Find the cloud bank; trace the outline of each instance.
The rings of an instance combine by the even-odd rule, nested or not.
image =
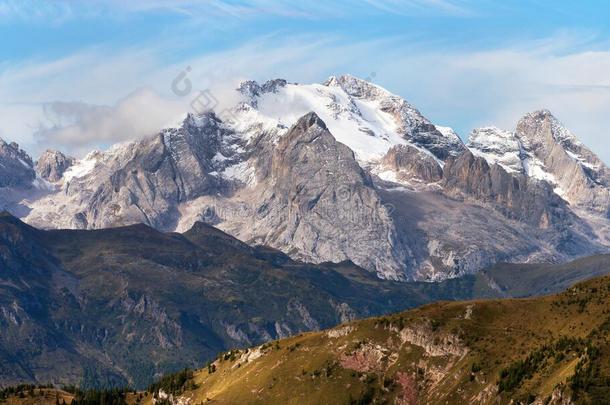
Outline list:
[[[184,113],[184,104],[164,98],[150,90],[139,90],[118,101],[111,107],[107,106],[93,105],[80,102],[54,102],[43,105],[43,109],[48,125],[43,125],[33,134],[39,141],[40,145],[52,146],[65,150],[68,145],[71,152],[81,155],[90,151],[92,147],[96,147],[134,140],[155,134],[162,128],[174,124]]]

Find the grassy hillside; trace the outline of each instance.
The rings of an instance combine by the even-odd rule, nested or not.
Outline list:
[[[166,384],[166,390],[193,403],[235,404],[240,403],[280,404],[435,403],[508,403],[513,400],[523,403],[557,403],[572,398],[578,403],[602,404],[610,402],[610,276],[579,284],[558,295],[540,298],[438,303],[395,315],[347,323],[329,330],[304,334],[245,350],[225,352],[206,368],[199,370],[180,388]]]

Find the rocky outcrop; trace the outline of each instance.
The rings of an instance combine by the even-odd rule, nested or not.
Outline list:
[[[263,94],[271,92],[272,93],[276,93],[280,87],[286,87],[287,81],[283,79],[273,79],[275,80],[270,80],[261,85],[255,81],[250,80],[242,82],[237,90],[243,95],[250,101],[254,102],[254,106],[256,106],[255,99]]]
[[[26,152],[19,148],[19,146],[16,142],[7,143],[0,138],[0,187],[19,187],[30,188],[35,178],[35,173],[32,160]]]
[[[380,167],[384,170],[389,170],[395,174],[396,178],[399,182],[405,182],[409,183],[414,181],[424,183],[431,183],[441,180],[443,172],[441,167],[435,158],[431,155],[410,145],[398,145],[391,148],[381,161]]]
[[[56,182],[60,180],[67,169],[73,165],[75,161],[75,159],[64,154],[58,151],[49,149],[42,154],[36,163],[36,172],[39,177],[51,182]]]
[[[490,203],[508,217],[544,229],[554,224],[562,223],[570,217],[569,210],[563,200],[553,192],[552,188],[548,183],[532,180],[520,173],[509,173],[503,168],[496,164],[489,165],[485,158],[474,156],[469,150],[457,157],[449,159],[443,170],[444,186],[447,192],[459,192],[483,202]]]
[[[440,335],[433,331],[429,324],[415,324],[404,328],[398,331],[398,333],[401,343],[406,343],[417,346],[422,347],[427,355],[433,357],[448,356],[463,357],[469,352],[468,348],[460,340],[457,336],[449,334],[445,335]]]

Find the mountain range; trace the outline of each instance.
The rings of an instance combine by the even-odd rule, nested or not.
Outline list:
[[[264,245],[279,249],[293,259],[313,263],[350,261],[384,279],[438,281],[474,273],[500,262],[525,263],[555,263],[609,251],[610,176],[608,168],[546,109],[523,116],[512,132],[490,127],[475,129],[466,144],[449,128],[433,124],[404,99],[366,81],[348,75],[330,78],[322,84],[294,84],[278,79],[261,84],[249,80],[238,86],[241,102],[217,115],[212,110],[186,116],[182,123],[140,141],[116,145],[105,151],[93,151],[80,160],[48,149],[36,162],[14,143],[0,142],[0,205],[36,228],[100,229],[141,222],[162,231],[185,231],[198,221],[209,223],[252,246]]]

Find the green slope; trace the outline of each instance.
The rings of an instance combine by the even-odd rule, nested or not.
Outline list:
[[[326,331],[309,333],[244,350],[237,350],[222,354],[207,368],[197,371],[182,389],[174,389],[174,396],[193,403],[242,404],[342,404],[369,403],[428,404],[525,403],[556,404],[571,400],[580,403],[603,404],[610,400],[610,276],[579,284],[558,295],[539,298],[437,303],[399,314],[348,323]]]

